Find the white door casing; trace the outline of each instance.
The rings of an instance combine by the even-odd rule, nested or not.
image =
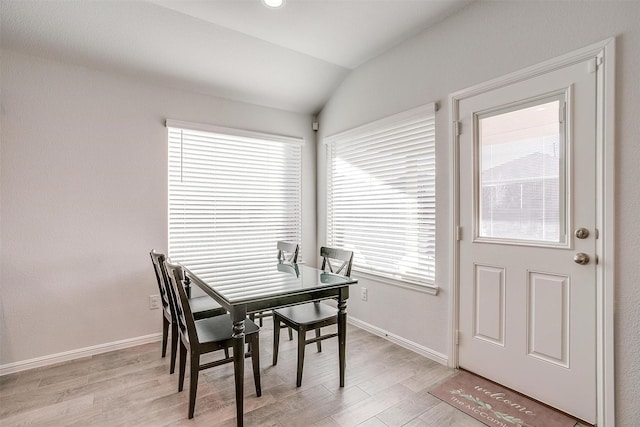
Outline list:
[[[451,95],[453,127],[454,193],[453,201],[455,248],[453,252],[455,285],[452,294],[452,349],[451,366],[464,368],[515,389],[591,423],[613,426],[613,388],[612,277],[611,252],[604,252],[610,243],[612,204],[606,193],[612,189],[612,148],[604,146],[609,136],[602,128],[613,111],[606,111],[607,97],[603,61],[605,48],[613,45],[612,39],[539,66]],[[560,166],[555,177],[547,179],[558,184],[544,187],[559,190],[558,211],[550,213],[549,227],[536,234],[530,228],[501,224],[500,209],[486,209],[492,203],[520,204],[518,212],[527,211],[527,171],[522,171],[523,165],[545,166],[552,156]],[[514,157],[512,141],[526,139],[523,135],[492,136],[488,130],[497,119],[505,126],[518,121],[522,111],[529,111],[529,117],[550,106],[556,109],[561,131],[557,141],[546,142],[541,152]],[[586,253],[592,260],[585,266],[573,261],[576,253]],[[586,238],[576,238],[574,231],[582,226],[591,232]],[[501,177],[500,189],[492,193],[493,180],[486,176]]]

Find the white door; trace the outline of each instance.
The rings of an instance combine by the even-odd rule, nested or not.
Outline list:
[[[591,423],[596,422],[596,197],[596,79],[595,58],[469,97],[460,102],[459,218],[460,224],[459,366],[511,388]]]

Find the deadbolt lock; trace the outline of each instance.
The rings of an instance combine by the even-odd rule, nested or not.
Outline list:
[[[579,239],[586,239],[589,235],[589,230],[585,228],[579,228],[575,230],[575,237]]]

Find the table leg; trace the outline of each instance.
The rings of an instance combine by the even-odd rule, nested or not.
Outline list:
[[[346,300],[341,298],[340,298],[338,302],[338,330],[339,352],[340,387],[344,387],[345,380],[346,360]]]
[[[234,318],[233,327],[233,346],[234,368],[236,395],[236,409],[237,427],[243,427],[243,409],[244,387],[244,347],[245,337],[244,332],[245,328],[244,321],[244,317],[242,320],[236,321]]]

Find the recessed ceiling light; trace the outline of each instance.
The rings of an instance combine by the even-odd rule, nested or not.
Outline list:
[[[283,6],[284,4],[284,0],[262,0],[264,5],[270,8],[279,8]]]

